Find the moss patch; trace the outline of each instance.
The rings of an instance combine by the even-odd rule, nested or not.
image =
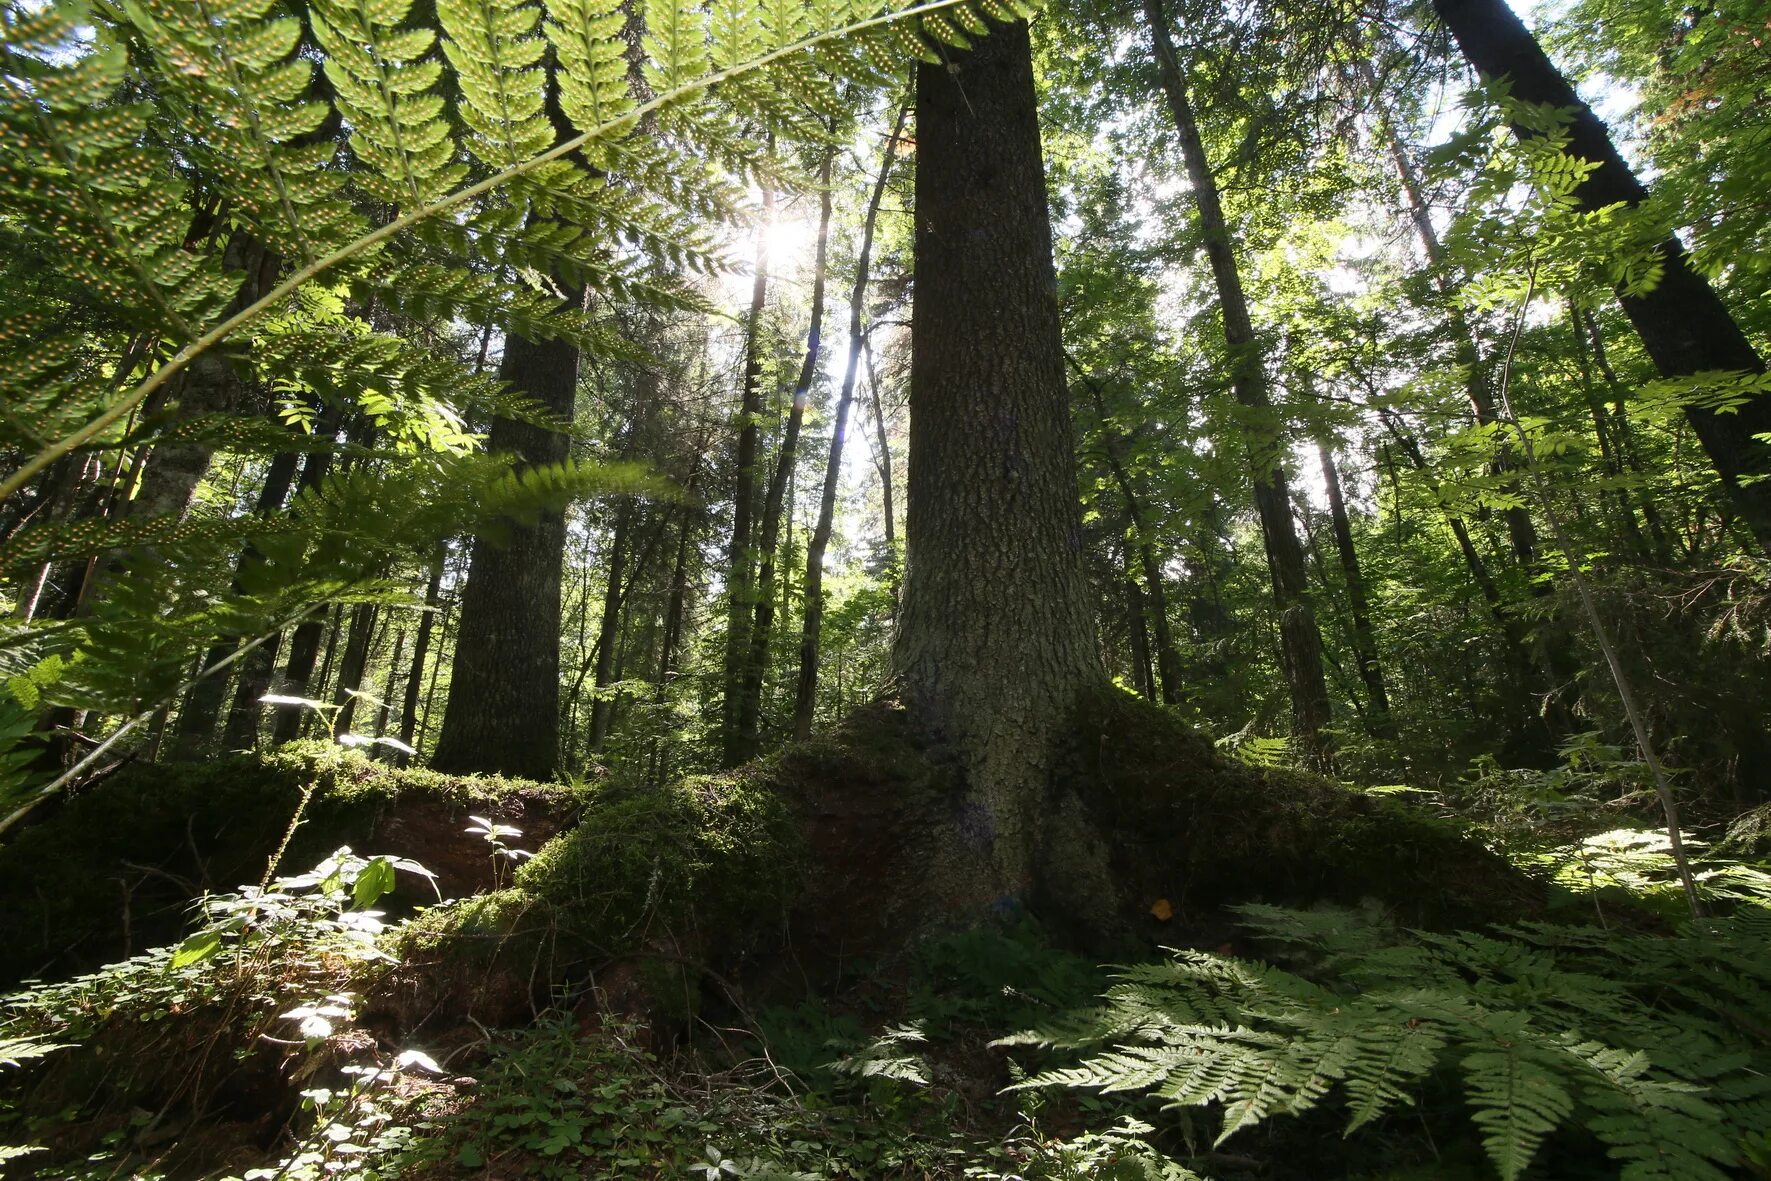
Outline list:
[[[314,798],[284,857],[283,872],[299,872],[340,845],[413,857],[437,873],[445,893],[464,893],[489,884],[493,866],[484,842],[463,832],[469,813],[488,814],[526,830],[519,844],[535,847],[574,814],[581,793],[574,789],[493,778],[447,776],[426,770],[400,770],[324,743],[293,743],[269,754],[191,763],[135,764],[70,798],[58,811],[0,847],[0,987],[26,977],[55,977],[82,971],[177,937],[185,924],[188,902],[206,890],[228,890],[260,878],[308,783],[316,784]],[[400,885],[408,901],[422,901],[411,880]]]
[[[774,758],[720,775],[694,777],[663,789],[604,789],[588,797],[578,823],[521,866],[512,888],[431,909],[402,929],[392,950],[403,962],[376,986],[377,1005],[388,1025],[405,1030],[469,1017],[485,1025],[507,1023],[544,1004],[557,986],[605,988],[605,976],[627,989],[657,994],[632,1006],[656,1018],[694,1005],[684,975],[698,988],[694,963],[731,963],[784,924],[786,909],[801,890],[805,860],[802,825],[780,786],[783,761]]]
[[[1181,915],[1209,912],[1226,903],[1256,900],[1299,902],[1380,900],[1408,923],[1441,927],[1517,918],[1541,905],[1543,890],[1452,822],[1387,798],[1372,796],[1307,772],[1252,767],[1222,756],[1204,738],[1155,705],[1113,690],[1091,695],[1079,712],[1072,745],[1060,765],[1059,784],[1076,792],[1112,847],[1113,871],[1129,910],[1144,912],[1164,900]]]

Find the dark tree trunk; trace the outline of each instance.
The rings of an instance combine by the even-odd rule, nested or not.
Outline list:
[[[1105,682],[1082,560],[1080,516],[1028,28],[1020,23],[995,29],[971,51],[951,53],[951,65],[921,65],[917,74],[916,293],[913,310],[906,574],[893,657],[898,684],[914,724],[951,753],[965,782],[939,844],[926,861],[926,880],[948,908],[974,917],[1015,905],[1038,886],[1076,907],[1086,887],[1063,877],[1090,859],[1083,817],[1050,793],[1052,751],[1069,726],[1082,696]]]
[[[186,695],[175,731],[177,754],[182,757],[194,757],[209,741],[227,696],[229,677],[212,674],[196,682]],[[271,459],[254,511],[260,517],[281,511],[294,482],[300,454],[292,451],[279,453]],[[264,559],[256,546],[248,541],[237,560],[231,588],[235,595],[242,591],[242,575]],[[205,669],[213,667],[231,655],[240,643],[240,636],[223,637],[210,647],[200,666]],[[274,665],[276,643],[267,641],[244,658],[244,663],[263,668],[267,658]],[[239,690],[246,691],[248,670],[242,669]],[[269,657],[259,657],[268,649]]]
[[[1307,762],[1319,765],[1329,760],[1324,731],[1331,721],[1331,706],[1322,664],[1320,637],[1306,580],[1305,560],[1291,513],[1288,482],[1283,463],[1283,440],[1278,432],[1252,432],[1248,444],[1256,507],[1262,528],[1279,624],[1283,664],[1291,696],[1293,733]],[[1198,206],[1204,243],[1218,289],[1226,344],[1233,368],[1232,385],[1237,401],[1263,419],[1272,417],[1272,403],[1264,363],[1253,328],[1215,178],[1208,162],[1160,0],[1144,0],[1144,12],[1151,32],[1161,85],[1176,127],[1193,196]]]
[[[402,627],[396,631],[395,639],[390,657],[383,691],[379,694],[380,700],[377,710],[373,736],[379,738],[385,736],[391,716],[393,690],[396,679],[400,674],[406,636],[406,629]]]
[[[900,107],[893,134],[887,141],[863,221],[854,282],[850,291],[848,326],[848,349],[822,484],[819,513],[807,547],[804,610],[792,730],[793,738],[803,739],[809,735],[815,712],[823,609],[822,586],[823,561],[833,530],[835,502],[840,478],[842,451],[865,338],[866,298],[878,212],[908,107]]]
[[[814,279],[806,348],[775,467],[767,490],[758,545],[760,568],[757,580],[755,615],[749,638],[749,648],[742,672],[737,720],[738,735],[736,753],[740,762],[756,756],[759,750],[763,687],[768,664],[769,644],[774,623],[777,552],[788,483],[792,477],[803,420],[820,359],[827,275],[828,243],[833,198],[831,188],[834,153],[826,153],[819,176],[822,187],[814,267]]]
[[[1090,386],[1103,435],[1103,451],[1111,473],[1123,498],[1143,576],[1143,592],[1149,603],[1151,626],[1154,632],[1157,676],[1162,704],[1171,705],[1180,702],[1184,681],[1179,653],[1175,646],[1168,614],[1166,586],[1151,529],[1122,456],[1123,441],[1107,417],[1105,403],[1098,386],[1084,373],[1083,380]]]
[[[433,763],[436,769],[459,773],[491,772],[542,780],[553,778],[559,766],[559,735],[561,580],[565,534],[564,513],[550,508],[533,526],[510,522],[501,538],[476,537],[463,592],[449,694]],[[563,340],[535,342],[507,335],[499,376],[561,419],[572,418],[578,374],[578,348]],[[500,418],[489,432],[488,449],[510,454],[521,465],[558,464],[568,456],[569,440],[564,434]]]
[[[589,743],[590,750],[599,751],[607,734],[612,703],[604,696],[612,681],[622,606],[625,598],[623,584],[627,574],[634,506],[629,501],[618,508],[610,538],[605,590],[596,643]]]
[[[1403,428],[1392,411],[1383,411],[1383,423],[1413,469],[1425,479],[1502,639],[1503,673],[1512,714],[1509,723],[1509,745],[1520,757],[1541,760],[1553,753],[1556,739],[1540,713],[1524,708],[1535,695],[1547,699],[1550,689],[1540,687],[1542,674],[1534,660],[1529,636],[1506,604],[1505,599],[1470,534],[1466,523],[1451,508],[1437,481],[1432,476],[1418,442]]]
[[[1486,80],[1508,79],[1514,99],[1573,111],[1568,154],[1596,165],[1574,192],[1580,209],[1591,211],[1619,204],[1639,206],[1649,193],[1612,144],[1608,130],[1552,63],[1529,30],[1502,0],[1434,0],[1434,9],[1449,28],[1470,64]],[[1654,290],[1638,295],[1619,290],[1619,301],[1663,378],[1716,370],[1762,374],[1766,366],[1710,284],[1692,268],[1681,242],[1670,236],[1658,246],[1663,272]],[[1694,405],[1684,412],[1742,518],[1763,551],[1771,551],[1771,478],[1771,446],[1762,440],[1771,433],[1771,398],[1750,398],[1733,413],[1720,413]],[[1514,126],[1520,137],[1536,134],[1528,128]]]
[[[766,308],[769,260],[768,235],[773,223],[774,195],[766,187],[763,193],[764,215],[758,233],[757,257],[748,319],[740,407],[732,531],[727,552],[728,625],[725,645],[721,727],[722,755],[726,766],[734,766],[744,758],[738,723],[744,663],[749,651],[748,637],[754,605],[754,527],[760,423],[762,409],[763,319]]]
[[[1330,445],[1319,439],[1318,453],[1328,497],[1332,526],[1343,575],[1347,588],[1352,622],[1353,644],[1361,678],[1367,690],[1371,731],[1375,737],[1394,739],[1398,735],[1391,715],[1386,681],[1380,660],[1365,581],[1355,545],[1338,469]]]
[[[1126,597],[1126,615],[1132,677],[1135,689],[1142,696],[1154,700],[1157,693],[1155,672],[1151,654],[1143,590],[1134,571],[1129,533],[1133,527],[1128,521],[1128,539],[1122,542],[1121,551],[1123,572],[1122,576]]]
[[[399,739],[406,747],[414,747],[425,668],[441,599],[441,587],[448,551],[446,543],[438,543],[433,553],[425,593],[425,609],[422,613],[415,638],[411,667],[404,688]],[[404,766],[412,756],[401,750],[397,761]]]
[[[359,698],[356,692],[360,690],[367,669],[378,616],[376,603],[360,603],[352,609],[344,652],[340,662],[338,685],[332,700],[338,708],[334,725],[336,737],[350,732]]]
[[[153,447],[141,474],[138,490],[127,511],[133,516],[183,516],[188,510],[195,491],[210,467],[216,445],[212,439],[162,442]],[[177,388],[171,397],[171,419],[181,422],[232,409],[239,397],[240,381],[218,351],[213,350],[201,355],[173,381]],[[246,273],[240,288],[223,313],[230,316],[250,305],[274,285],[282,258],[242,231],[233,233],[223,250],[223,264],[227,269]]]
[[[888,556],[894,561],[892,590],[896,592],[898,541],[896,534],[893,467],[887,424],[875,366],[870,338],[863,345],[867,369],[867,382],[877,432],[878,466],[881,483],[885,542]]]
[[[1442,246],[1426,202],[1424,191],[1410,154],[1384,104],[1378,79],[1369,63],[1362,63],[1364,78],[1370,95],[1378,110],[1378,120],[1404,192],[1410,216],[1445,307],[1456,358],[1464,373],[1466,392],[1476,424],[1486,426],[1498,421],[1494,395],[1475,330],[1464,313],[1444,267]],[[1502,514],[1515,560],[1522,569],[1535,573],[1538,565],[1538,537],[1528,509],[1522,504],[1504,509]],[[1517,495],[1519,463],[1508,438],[1503,438],[1491,470],[1507,479],[1506,487]]]

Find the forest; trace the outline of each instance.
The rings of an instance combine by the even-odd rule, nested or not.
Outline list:
[[[1771,9],[1749,0],[675,0],[0,0],[0,1178],[91,1181],[695,1178],[1186,1181],[1771,1178]]]

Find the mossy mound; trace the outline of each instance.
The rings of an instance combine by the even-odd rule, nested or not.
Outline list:
[[[661,993],[641,1007],[654,1017],[673,1008],[693,1008],[661,994],[684,992],[683,974],[703,962],[730,963],[784,924],[786,909],[801,888],[805,846],[797,814],[778,789],[782,760],[772,758],[726,774],[694,777],[662,789],[607,788],[587,798],[579,822],[520,867],[510,888],[431,909],[401,930],[394,951],[402,963],[377,985],[377,1006],[388,1025],[410,1030],[437,1019],[447,1023],[467,1017],[486,1025],[512,1022],[563,984],[607,990],[615,985]],[[674,965],[663,972],[634,971],[635,960]]]
[[[173,940],[183,931],[190,901],[204,892],[259,881],[309,783],[315,794],[282,862],[282,872],[298,872],[343,844],[368,853],[399,853],[427,865],[445,894],[467,893],[490,886],[495,868],[484,840],[465,832],[468,814],[483,814],[525,830],[518,843],[534,848],[570,822],[584,793],[576,789],[489,777],[465,778],[391,767],[327,743],[294,743],[267,754],[194,763],[134,764],[72,796],[57,811],[0,847],[0,986],[30,977],[55,978],[124,958],[136,950]],[[423,901],[410,881],[401,884],[410,902]]]
[[[1476,925],[1516,918],[1542,907],[1544,890],[1456,823],[1391,798],[1374,796],[1304,771],[1248,765],[1226,756],[1168,712],[1128,694],[1107,690],[1089,696],[1082,705],[1056,780],[1077,794],[1111,851],[1113,873],[1125,912],[1149,914],[1159,931],[1169,910],[1182,918],[1207,915],[1227,904],[1257,900],[1295,903],[1380,901],[1407,923],[1430,927]]]

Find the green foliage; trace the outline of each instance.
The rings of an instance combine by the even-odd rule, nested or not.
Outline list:
[[[1253,933],[1307,966],[1296,972],[1240,957],[1178,950],[1167,962],[1124,968],[1100,1007],[1005,1039],[999,1044],[1088,1049],[1079,1064],[1047,1070],[1015,1085],[1151,1093],[1172,1108],[1212,1106],[1218,1117],[1217,1143],[1275,1116],[1297,1116],[1334,1099],[1343,1110],[1348,1134],[1420,1100],[1423,1091],[1460,1090],[1482,1148],[1502,1178],[1519,1177],[1553,1134],[1585,1127],[1627,1178],[1720,1178],[1743,1159],[1743,1145],[1766,1117],[1765,1048],[1753,1031],[1765,1028],[1771,968],[1763,949],[1768,912],[1749,906],[1730,918],[1688,923],[1669,937],[1531,923],[1479,933],[1401,935],[1370,913],[1246,907],[1240,912]]]

